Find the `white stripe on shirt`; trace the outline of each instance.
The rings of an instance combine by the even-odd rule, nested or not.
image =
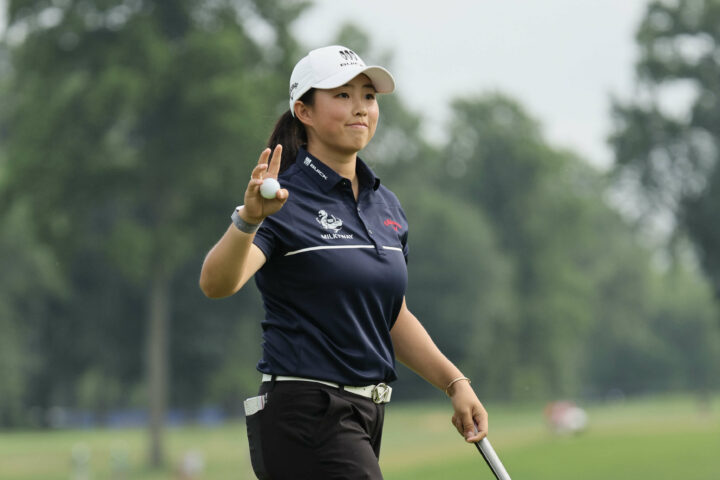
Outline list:
[[[289,256],[310,251],[320,250],[339,249],[360,249],[375,248],[374,245],[329,245],[325,246],[320,246],[310,247],[286,253],[284,256]],[[383,246],[383,249],[399,251],[402,252],[402,249],[398,247]]]

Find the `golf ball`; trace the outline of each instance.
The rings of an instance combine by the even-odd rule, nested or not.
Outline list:
[[[260,192],[263,197],[267,199],[271,199],[275,198],[277,192],[280,188],[280,185],[276,179],[272,178],[265,178],[260,188]]]

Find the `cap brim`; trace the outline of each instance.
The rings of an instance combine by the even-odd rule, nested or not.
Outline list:
[[[332,89],[344,85],[357,76],[361,74],[367,75],[378,93],[392,93],[395,88],[395,83],[391,73],[382,67],[376,66],[366,66],[351,70],[346,70],[313,85],[314,88],[325,89]]]

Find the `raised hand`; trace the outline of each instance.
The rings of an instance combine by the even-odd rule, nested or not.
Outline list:
[[[272,158],[270,158],[271,153],[271,149],[267,148],[261,153],[258,163],[253,170],[244,197],[244,207],[239,213],[242,218],[249,223],[256,224],[260,223],[266,217],[280,210],[289,196],[287,189],[281,188],[276,194],[275,198],[269,199],[263,198],[260,192],[260,188],[264,178],[277,178],[280,166],[282,153],[282,146],[278,144],[272,152]]]

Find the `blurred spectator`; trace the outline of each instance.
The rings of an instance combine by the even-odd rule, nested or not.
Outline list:
[[[577,434],[585,430],[587,426],[587,413],[581,408],[574,403],[569,401],[557,401],[547,405],[544,412],[548,426],[557,434]]]

